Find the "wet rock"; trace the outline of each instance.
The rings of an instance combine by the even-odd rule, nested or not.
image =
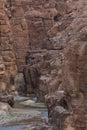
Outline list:
[[[14,97],[11,95],[0,95],[0,102],[3,102],[7,103],[11,106],[15,105],[14,104]]]
[[[28,100],[26,101],[25,101],[22,103],[21,104],[27,105],[31,105],[35,103],[36,102],[32,100]]]
[[[68,103],[66,99],[66,97],[64,91],[58,91],[54,93],[46,96],[45,95],[45,99],[48,109],[49,123],[54,124],[52,125],[56,124],[58,128],[59,127],[60,129],[60,121],[64,116],[68,116],[70,114],[68,110]]]
[[[40,103],[36,102],[33,100],[29,100],[19,103],[25,106],[27,106],[39,108],[46,108],[45,104],[44,103]]]
[[[40,124],[40,126],[37,122],[36,124],[34,123],[31,124],[27,126],[28,127],[23,129],[25,130],[57,130],[59,129],[54,126],[51,126],[43,124]]]
[[[56,106],[54,110],[56,113],[55,115],[57,116],[60,115],[63,116],[61,115],[69,114],[69,112],[62,107],[60,106]],[[56,115],[57,113],[58,115]]]
[[[60,106],[61,102],[65,99],[65,96],[64,91],[58,91],[54,93],[49,95],[45,96],[45,100],[48,107],[49,112],[51,112],[49,111],[53,109],[51,108],[59,104]]]
[[[14,101],[18,101],[16,102],[20,101],[24,101],[29,99],[29,97],[25,97],[17,95],[15,96],[14,97]]]
[[[11,109],[11,108],[7,103],[1,102],[0,103],[0,112],[1,110],[6,111],[10,111]],[[2,112],[1,114],[3,114]]]

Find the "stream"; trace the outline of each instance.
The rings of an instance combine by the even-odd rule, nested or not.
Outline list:
[[[32,111],[34,113],[36,111],[40,112],[39,116],[37,116],[34,118],[31,119],[33,120],[25,119],[27,120],[23,120],[16,122],[10,123],[2,126],[1,128],[0,126],[0,130],[24,130],[24,128],[28,125],[30,124],[28,123],[31,123],[35,121],[38,122],[40,122],[41,119],[48,118],[48,114],[47,109],[46,107],[42,107],[34,106],[34,107],[26,105],[21,104],[21,102],[26,101],[28,100],[26,99],[27,100],[23,100],[15,101],[14,109],[16,109],[14,110],[21,112],[19,111],[23,111],[23,113],[26,112],[31,112]],[[33,102],[33,99],[32,100]],[[40,106],[40,103],[39,104]],[[42,103],[41,104],[42,106]]]
[[[13,126],[1,127],[0,130],[22,130],[24,127],[24,125],[17,125]]]

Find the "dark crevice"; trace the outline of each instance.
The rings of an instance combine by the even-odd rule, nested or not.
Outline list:
[[[59,104],[64,108],[68,110],[68,105],[66,100],[64,99],[62,99]]]
[[[54,16],[54,21],[59,21],[61,19],[61,15],[60,14],[56,14],[58,15]]]

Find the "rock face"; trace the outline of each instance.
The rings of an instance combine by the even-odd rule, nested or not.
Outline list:
[[[7,12],[6,3],[6,1],[1,0],[0,3],[0,88],[1,90],[5,90],[7,86],[9,86],[10,83],[11,85],[11,77],[14,77],[16,74],[17,70],[16,63],[16,59],[14,53],[13,44],[12,31],[10,23]]]
[[[60,127],[60,130],[74,130],[78,129],[79,130],[83,130],[87,129],[87,111],[86,113],[87,105],[87,86],[86,88],[87,80],[86,78],[87,72],[86,73],[87,67],[87,63],[86,65],[87,56],[85,52],[86,52],[87,40],[85,36],[86,36],[87,31],[87,27],[85,23],[87,22],[86,15],[87,17],[86,11],[85,11],[87,8],[86,4],[87,2],[85,0],[83,1],[79,1],[79,0],[75,2],[72,2],[73,7],[75,8],[72,9],[77,9],[78,11],[71,10],[75,13],[75,17],[74,19],[71,23],[66,29],[61,36],[61,41],[64,40],[65,44],[65,46],[62,54],[63,58],[62,69],[62,87],[58,88],[58,92],[51,95],[49,95],[46,97],[46,101],[48,105],[49,113],[50,120],[51,124],[57,124],[58,127]],[[62,91],[60,91],[61,89],[64,93],[64,95],[62,95],[58,94]],[[77,4],[80,6],[76,7],[74,6]]]
[[[35,93],[40,101],[43,100],[45,95],[48,94],[46,97],[46,102],[48,107],[49,115],[49,121],[57,126],[61,130],[86,130],[87,126],[87,82],[87,10],[87,0],[43,0],[45,1],[39,0],[1,0],[0,3],[0,50],[1,48],[0,55],[0,88],[3,92],[10,85],[16,85],[23,90],[27,91],[27,93]],[[17,70],[21,74],[17,74]]]
[[[23,65],[24,65],[25,61],[24,62],[25,51],[27,47],[28,41],[28,35],[27,37],[28,31],[26,22],[24,18],[24,14],[23,10],[21,6],[21,1],[13,0],[2,0],[2,4],[3,3],[5,7],[4,8],[6,14],[9,22],[10,28],[12,35],[12,37],[11,37],[13,40],[12,45],[14,49],[14,53],[16,58],[16,64],[18,68],[19,72],[22,68]],[[22,66],[19,67],[19,64],[22,65]],[[22,43],[26,43],[25,45]]]
[[[74,1],[74,0],[57,1],[53,0],[53,1],[49,0],[44,2],[40,0],[35,1],[35,4],[33,4],[33,0],[31,1],[22,1],[22,5],[25,11],[25,16],[27,20],[29,28],[29,33],[30,39],[29,50],[26,56],[26,62],[27,66],[25,67],[25,71],[28,72],[26,77],[30,77],[28,85],[29,89],[31,88],[35,89],[35,92],[38,93],[38,97],[43,100],[44,95],[45,95],[50,92],[50,98],[49,95],[46,97],[46,101],[48,106],[49,111],[49,115],[51,123],[57,124],[58,128],[66,130],[70,129],[74,130],[75,129],[86,129],[87,120],[86,109],[87,105],[86,98],[87,100],[86,87],[87,81],[86,76],[87,72],[86,71],[87,67],[86,62],[86,57],[87,59],[86,52],[87,41],[86,34],[86,22],[87,22],[86,18],[87,14],[86,13],[87,6],[85,5],[87,4],[86,0],[78,0]],[[61,93],[61,91],[65,92],[63,98],[60,93]],[[40,75],[38,76],[34,70],[35,68]],[[58,91],[57,95],[54,93],[52,93],[56,91]],[[36,84],[35,88],[34,84]],[[82,113],[81,115],[78,113]]]
[[[7,95],[3,94],[5,95],[0,94],[0,102],[8,103],[12,108],[14,104],[14,97],[11,95]]]
[[[25,18],[24,13],[24,11],[21,4],[21,0],[20,1],[18,0],[7,0],[8,4],[7,6],[9,18],[10,18],[10,22],[12,30],[13,36],[13,37],[14,42],[13,43],[14,51],[16,59],[17,66],[18,70],[18,72],[21,72],[23,69],[24,64],[25,66],[25,58],[29,43],[28,28]]]
[[[27,52],[29,42],[28,35],[28,29],[26,21],[24,17],[24,12],[21,3],[21,1],[13,0],[1,0],[0,3],[0,40],[0,60],[0,90],[3,91],[7,90],[8,88],[8,91],[12,89],[12,88],[16,86],[15,79],[15,75],[16,77],[17,72],[21,72],[22,71],[25,64],[25,56]]]
[[[73,16],[69,15],[70,9],[67,3],[68,2],[51,0],[45,1],[39,0],[33,1],[35,0],[30,1],[26,1],[22,0],[22,6],[24,10],[25,17],[27,21],[29,28],[29,45],[28,52],[26,56],[26,66],[24,70],[25,80],[27,85],[27,89],[36,92],[37,96],[42,100],[45,95],[51,91],[55,91],[58,86],[61,86],[61,67],[62,57],[61,52],[63,48],[61,42],[57,43],[58,38],[66,27],[70,24],[73,19]],[[26,80],[28,77],[28,83]],[[64,7],[63,8],[63,9],[60,8]],[[67,16],[64,15],[67,14]],[[55,36],[58,35],[58,37]],[[32,87],[33,89],[33,90],[31,89]]]

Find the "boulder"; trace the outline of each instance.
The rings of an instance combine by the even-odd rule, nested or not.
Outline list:
[[[3,102],[7,103],[11,106],[15,105],[14,104],[14,97],[11,95],[0,95],[0,102]]]
[[[7,111],[11,110],[11,109],[10,105],[6,104],[8,103],[0,102],[0,110]]]
[[[28,101],[20,102],[21,105],[32,107],[39,108],[46,108],[46,105],[44,103],[40,103],[36,102],[33,100],[26,100]]]

